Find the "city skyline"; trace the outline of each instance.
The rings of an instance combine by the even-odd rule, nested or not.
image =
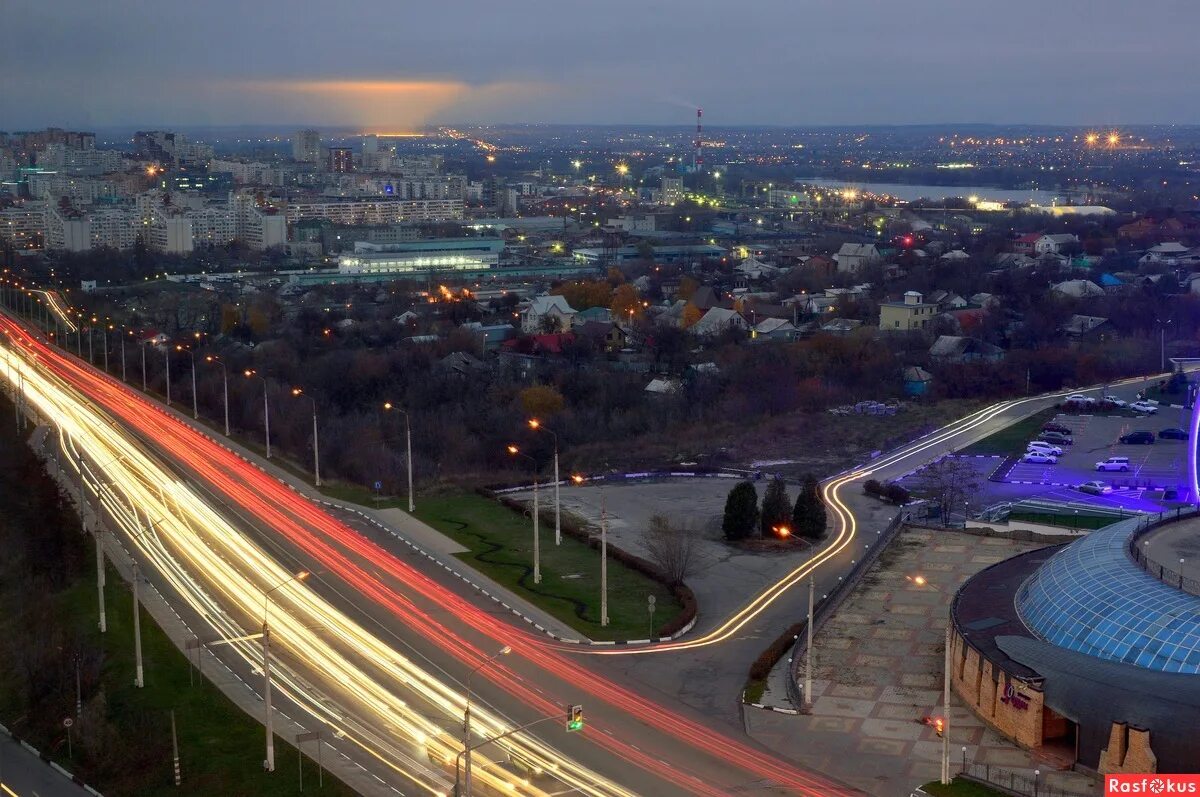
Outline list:
[[[298,11],[275,2],[246,7],[219,0],[203,9],[125,2],[100,6],[63,0],[50,3],[16,2],[8,11],[13,30],[37,31],[37,35],[16,37],[0,59],[6,78],[0,104],[3,127],[152,125],[309,124],[400,131],[438,123],[686,124],[689,110],[701,105],[713,124],[848,125],[1005,123],[1079,125],[1192,123],[1200,90],[1188,81],[1188,33],[1200,20],[1200,7],[1170,0],[1153,3],[1155,14],[1120,3],[1061,3],[1049,8],[1024,0],[999,7],[967,8],[935,0],[896,4],[759,1],[739,16],[711,0],[676,6],[613,2],[602,12],[531,0],[513,6],[425,7],[401,15],[389,4],[363,1],[348,7],[319,6]]]

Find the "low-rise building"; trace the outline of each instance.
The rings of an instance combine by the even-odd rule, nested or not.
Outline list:
[[[880,304],[880,330],[890,332],[919,330],[928,327],[933,318],[939,312],[937,303],[925,302],[922,293],[915,291],[907,291],[901,302],[885,302]]]

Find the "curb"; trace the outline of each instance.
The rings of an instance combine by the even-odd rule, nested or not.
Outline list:
[[[801,712],[796,709],[790,708],[785,708],[762,704],[756,703],[743,703],[744,706],[755,708],[761,710],[789,715],[799,715]]]
[[[608,640],[600,641],[583,638],[579,639],[564,637],[546,628],[537,621],[512,606],[463,574],[454,569],[393,529],[367,514],[362,510],[322,499],[310,499],[315,503],[355,514],[409,547],[411,551],[424,557],[492,601],[537,630],[554,640],[565,644],[599,646],[650,644],[673,641],[690,631],[695,626],[695,617],[681,629],[671,636],[632,640]]]

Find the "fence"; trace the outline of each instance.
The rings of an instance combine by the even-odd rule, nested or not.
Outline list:
[[[828,618],[852,592],[865,574],[907,521],[910,514],[902,508],[846,575],[814,607],[814,635]],[[789,675],[786,680],[788,696],[793,705],[799,707],[806,703],[798,682],[798,667],[807,648],[806,621],[801,621],[790,655]]]
[[[1181,566],[1177,571],[1160,562],[1154,560],[1151,556],[1154,547],[1143,543],[1143,538],[1156,527],[1182,518],[1196,515],[1200,510],[1195,507],[1184,508],[1179,507],[1172,511],[1163,512],[1144,518],[1129,540],[1129,554],[1146,572],[1168,585],[1179,589],[1192,595],[1200,596],[1200,578],[1184,576]]]
[[[962,767],[961,774],[963,778],[993,787],[1019,797],[1094,797],[1095,791],[1091,788],[1080,785],[1057,783],[1051,784],[1046,782],[1046,777],[1037,770],[1021,772],[996,767],[986,764],[969,763]]]

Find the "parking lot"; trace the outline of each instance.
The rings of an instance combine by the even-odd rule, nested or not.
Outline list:
[[[1036,464],[1020,462],[1016,456],[994,477],[1011,484],[1071,487],[1090,480],[1104,481],[1118,490],[1134,490],[1181,487],[1186,476],[1187,441],[1156,438],[1159,430],[1170,427],[1186,427],[1180,410],[1165,408],[1153,417],[1131,417],[1127,415],[1057,415],[1054,420],[1072,430],[1073,445],[1061,445],[1063,452],[1056,464]],[[1098,472],[1095,464],[1113,456],[1129,457],[1129,472]],[[1155,443],[1147,445],[1120,444],[1119,436],[1138,430],[1148,430],[1156,435]]]

